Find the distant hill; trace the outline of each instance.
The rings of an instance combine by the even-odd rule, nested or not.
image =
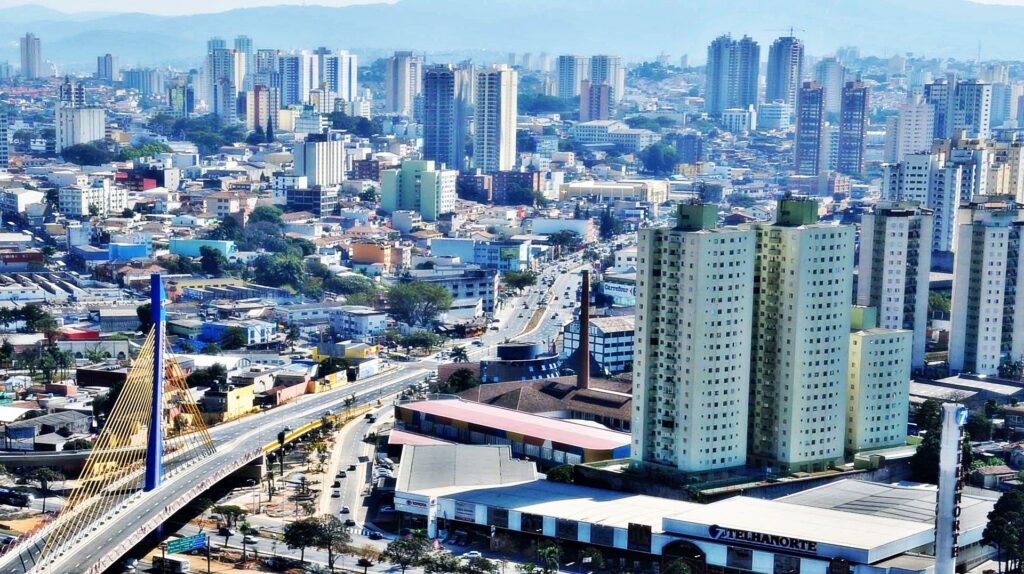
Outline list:
[[[764,60],[769,42],[793,25],[813,55],[829,54],[841,45],[858,45],[865,54],[886,55],[909,52],[931,56],[974,58],[980,45],[983,59],[1024,58],[1019,32],[1024,26],[1024,7],[975,4],[966,0],[400,0],[394,4],[359,5],[337,8],[318,6],[283,6],[240,9],[221,13],[171,17],[142,14],[67,14],[34,5],[0,9],[0,58],[18,61],[18,37],[31,30],[43,39],[44,58],[57,62],[64,70],[92,70],[98,53],[117,53],[123,66],[169,64],[181,67],[198,65],[209,36],[249,35],[259,47],[312,48],[321,45],[352,50],[373,57],[395,48],[446,54],[473,53],[481,60],[504,60],[506,52],[591,53],[618,53],[629,59],[652,58],[662,50],[675,56],[688,52],[693,62],[703,61],[707,43],[719,34],[749,35],[760,41]]]

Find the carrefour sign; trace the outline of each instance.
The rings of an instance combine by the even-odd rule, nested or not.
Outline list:
[[[711,539],[718,540],[731,541],[773,548],[785,549],[798,552],[811,553],[817,553],[817,542],[790,537],[735,529],[712,525],[707,528]]]
[[[602,284],[602,290],[604,294],[614,296],[623,296],[636,297],[636,286],[632,284],[614,283],[606,282]]]

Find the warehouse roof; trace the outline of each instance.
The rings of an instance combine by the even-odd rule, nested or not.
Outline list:
[[[458,399],[443,399],[418,401],[401,404],[402,408],[461,421],[507,432],[594,450],[612,450],[629,446],[631,434],[615,431],[598,429],[577,423],[545,417]]]
[[[460,490],[467,487],[477,487],[483,485],[501,485],[516,484],[538,478],[533,462],[513,459],[509,446],[497,446],[440,444],[436,445],[417,445],[404,449],[395,490],[410,491],[439,488]]]

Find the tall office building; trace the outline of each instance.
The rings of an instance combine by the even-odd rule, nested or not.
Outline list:
[[[809,200],[785,199],[779,202],[775,223],[754,225],[758,242],[755,263],[749,438],[751,461],[780,472],[820,470],[843,458],[846,423],[848,356],[855,228],[850,226],[817,223],[817,203]]]
[[[1024,227],[1024,211],[1012,198],[980,196],[962,208],[956,228],[958,246],[954,262],[949,349],[949,367],[954,372],[965,372],[996,376],[1002,363],[1019,359],[1024,353],[1024,287],[1024,252],[1020,235]]]
[[[992,85],[975,80],[957,82],[954,92],[952,104],[952,131],[946,137],[952,137],[961,132],[965,132],[968,138],[980,138],[987,139],[990,135],[990,121],[992,98]]]
[[[485,173],[511,170],[517,162],[516,133],[518,72],[505,66],[499,65],[477,72],[475,122],[474,165]]]
[[[340,98],[348,102],[352,102],[357,98],[358,86],[358,65],[357,56],[344,51],[333,52],[322,46],[313,52],[318,58],[319,79],[317,83],[317,87],[326,91],[334,97]]]
[[[610,86],[614,103],[620,102],[624,96],[625,82],[625,71],[620,56],[604,55],[595,55],[590,57],[589,66],[589,71],[587,79],[592,85],[600,85],[603,81]],[[581,84],[581,98],[582,96],[582,82]]]
[[[773,42],[769,50],[766,78],[766,102],[782,101],[792,108],[796,103],[798,91],[801,85],[803,74],[804,46],[802,41],[792,36],[778,38]]]
[[[992,83],[991,88],[992,94],[991,99],[990,128],[996,128],[1003,127],[1008,120],[1015,120],[1016,116],[1018,94],[1015,90],[1015,86],[1004,83]]]
[[[323,133],[310,133],[303,142],[296,143],[292,151],[294,158],[293,171],[296,175],[305,176],[310,187],[330,187],[335,186],[343,182],[345,178],[345,160],[344,156],[345,138],[343,133],[335,131],[327,131]]]
[[[825,167],[825,93],[821,85],[814,82],[804,82],[799,92],[796,113],[797,122],[794,147],[794,169],[797,175],[819,175]]]
[[[608,120],[614,115],[614,91],[607,82],[595,84],[588,80],[584,80],[581,84],[579,118],[581,122],[596,120]]]
[[[858,175],[864,172],[865,166],[866,140],[867,125],[869,120],[870,88],[861,82],[849,82],[843,87],[841,106],[839,131],[838,152],[836,168],[840,173],[848,175]]]
[[[422,93],[422,60],[408,51],[396,51],[386,64],[385,85],[385,105],[387,112],[409,117],[413,115],[415,99]]]
[[[41,50],[41,40],[32,33],[28,33],[20,39],[21,73],[22,78],[31,80],[43,77],[43,62]]]
[[[719,117],[725,109],[737,108],[748,109],[752,104],[756,108],[758,101],[759,63],[759,44],[745,35],[741,40],[734,40],[727,34],[714,40],[708,47],[706,92],[705,97],[705,109],[709,115]]]
[[[639,231],[633,392],[634,400],[631,458],[637,462],[670,466],[685,472],[709,471],[745,465],[747,450],[747,425],[750,385],[751,326],[753,311],[755,232],[749,229],[716,228],[717,205],[679,205],[676,228],[646,228]]]
[[[852,331],[850,337],[848,367],[848,411],[846,427],[846,451],[851,454],[863,451],[906,445],[909,393],[909,385],[911,378],[911,366],[910,362],[912,335],[909,330],[884,328],[877,325],[875,308],[858,307],[853,309]]]
[[[841,110],[842,90],[846,80],[846,69],[836,57],[827,57],[820,60],[815,67],[814,80],[824,88],[826,114],[839,114]]]
[[[280,80],[281,108],[293,105],[303,105],[308,103],[311,91],[315,89],[319,77],[318,62],[317,56],[305,51],[299,51],[288,54],[282,54],[278,56]]]
[[[564,99],[570,99],[580,95],[581,82],[587,78],[588,68],[588,62],[586,57],[578,55],[560,55],[556,61],[556,73],[557,77],[556,92],[557,96]]]
[[[227,45],[226,41],[222,37],[214,36],[209,39],[207,43],[207,53],[220,49],[227,49]]]
[[[917,202],[880,202],[872,213],[863,215],[860,237],[860,256],[858,264],[857,304],[877,309],[877,326],[888,329],[905,329],[912,333],[910,364],[916,369],[923,368],[927,325],[929,274],[931,266],[931,245],[933,218],[931,210],[919,208]]]
[[[462,170],[466,167],[465,163],[467,140],[472,105],[469,95],[470,87],[475,80],[472,64],[458,67],[447,64],[442,64],[425,67],[423,75],[423,92],[424,106],[423,129],[423,159],[431,160],[450,169]]]
[[[935,117],[933,105],[925,101],[921,95],[914,95],[910,100],[899,108],[897,115],[888,118],[886,126],[885,162],[893,163],[902,161],[908,154],[925,152],[930,149],[933,138]]]
[[[120,80],[120,71],[117,57],[108,53],[97,57],[97,65],[96,78],[101,81],[110,82],[116,82]]]
[[[442,214],[455,212],[457,170],[437,169],[433,161],[419,160],[407,160],[402,162],[400,168],[381,171],[381,194],[380,209],[388,213],[403,210],[415,211],[421,215],[424,221],[436,221]]]

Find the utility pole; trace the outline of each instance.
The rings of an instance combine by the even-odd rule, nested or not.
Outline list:
[[[206,535],[206,552],[207,570],[207,574],[211,574],[211,556],[210,543],[210,539],[209,535]]]

